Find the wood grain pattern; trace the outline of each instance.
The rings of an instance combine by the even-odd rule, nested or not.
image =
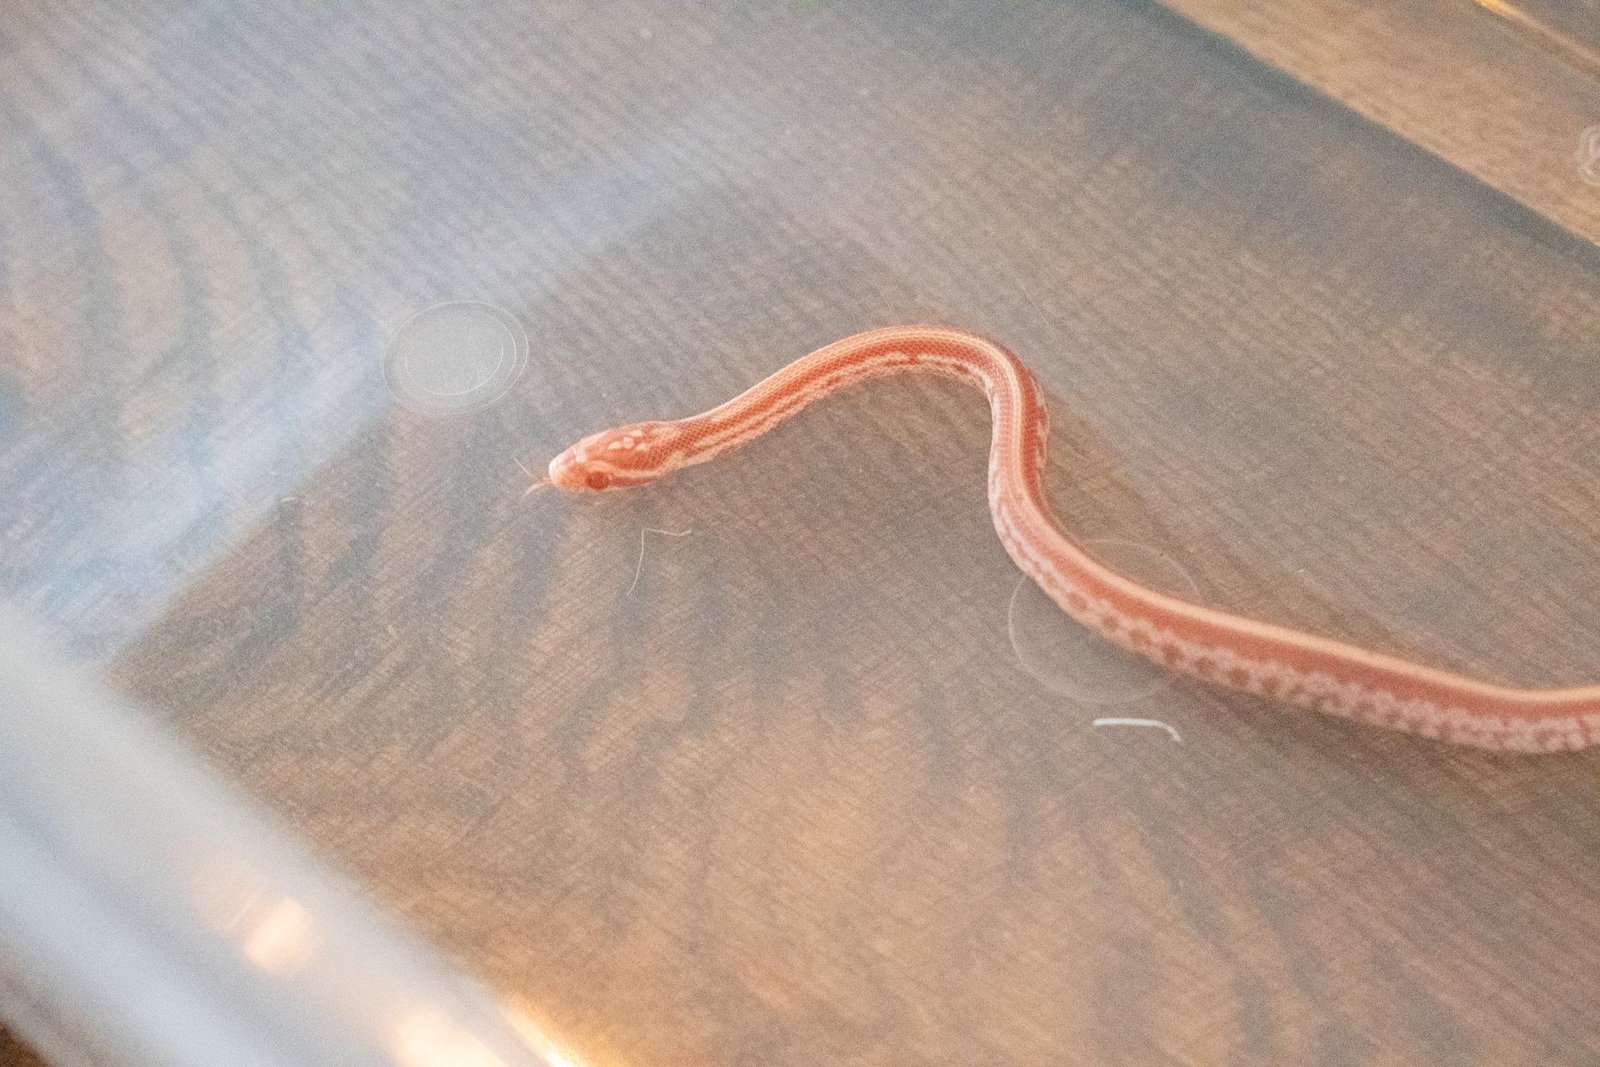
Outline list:
[[[478,5],[448,21],[420,3],[153,14],[76,4],[18,5],[0,39],[0,337],[0,500],[7,501],[0,585],[157,709],[206,756],[592,1064],[1591,1063],[1600,1052],[1600,755],[1515,759],[1441,748],[1179,684],[1114,710],[1057,694],[1018,666],[1005,626],[1016,574],[990,530],[983,489],[985,406],[957,386],[888,383],[817,409],[732,461],[591,506],[522,493],[520,471],[587,430],[632,418],[700,410],[815,345],[881,322],[941,319],[1004,338],[1051,394],[1053,499],[1077,530],[1139,542],[1181,563],[1209,603],[1520,684],[1578,684],[1600,673],[1599,256],[1574,197],[1563,216],[1401,135],[1153,4],[1090,2],[1012,6]],[[395,405],[380,374],[386,337],[417,308],[460,296],[496,302],[527,325],[533,359],[517,390],[474,416],[432,420]],[[1089,726],[1108,712],[1168,720],[1185,738]],[[638,587],[629,590],[646,526],[694,533],[648,540]],[[1475,96],[1460,106],[1498,136],[1494,110]],[[1310,38],[1348,32],[1330,13]]]
[[[1534,43],[1582,70],[1600,74],[1600,7],[1590,0],[1474,0],[1479,6],[1531,35]]]
[[[0,1062],[10,1067],[46,1067],[45,1063],[30,1049],[23,1044],[4,1028],[0,1026]]]
[[[1600,241],[1600,190],[1578,164],[1583,132],[1600,122],[1600,39],[1593,34],[1594,18],[1570,3],[1517,0],[1476,0],[1478,11],[1452,0],[1412,0],[1399,4],[1349,0],[1292,0],[1286,3],[1257,4],[1242,0],[1163,0],[1169,7],[1247,49],[1251,53],[1460,168],[1591,242]]]

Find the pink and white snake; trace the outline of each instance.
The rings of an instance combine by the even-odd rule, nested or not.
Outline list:
[[[1600,686],[1563,689],[1524,689],[1492,684],[1330,639],[1219,611],[1149,589],[1095,561],[1057,523],[1043,492],[1047,415],[1040,388],[1027,368],[1003,346],[967,331],[915,324],[867,331],[817,349],[711,411],[680,420],[641,422],[589,435],[550,461],[547,480],[562,491],[578,492],[639,486],[738,448],[837,389],[868,379],[908,372],[929,372],[957,378],[983,389],[993,417],[987,494],[995,527],[1012,560],[1069,615],[1108,639],[1172,669],[1261,696],[1388,728],[1492,750],[1538,752],[1580,749],[1600,741]]]

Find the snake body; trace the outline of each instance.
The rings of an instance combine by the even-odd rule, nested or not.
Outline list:
[[[577,492],[638,486],[741,447],[831,392],[868,379],[913,372],[942,374],[981,388],[993,413],[987,496],[998,536],[1013,560],[1065,613],[1113,642],[1178,672],[1270,699],[1448,742],[1501,751],[1548,752],[1585,748],[1600,739],[1600,686],[1562,689],[1523,689],[1494,684],[1293,629],[1223,612],[1148,588],[1096,561],[1060,526],[1046,499],[1043,480],[1048,422],[1042,391],[1028,369],[1007,348],[980,336],[953,328],[917,325],[870,330],[817,349],[711,411],[675,421],[636,423],[590,435],[550,461],[549,481],[560,489]]]

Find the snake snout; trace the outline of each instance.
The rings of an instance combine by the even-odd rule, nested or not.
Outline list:
[[[569,448],[550,461],[548,473],[551,484],[559,489],[570,492],[588,489],[585,479],[584,464],[581,458],[574,449]]]

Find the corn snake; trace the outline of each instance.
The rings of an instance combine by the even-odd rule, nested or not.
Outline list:
[[[1030,371],[1007,348],[977,335],[953,328],[916,325],[867,331],[825,346],[793,362],[722,405],[686,419],[635,423],[589,435],[549,462],[548,483],[570,493],[640,486],[740,447],[831,392],[868,379],[918,371],[955,377],[984,391],[993,417],[987,494],[995,528],[1011,559],[1068,615],[1119,645],[1178,672],[1253,694],[1382,727],[1491,750],[1535,753],[1579,749],[1600,741],[1600,686],[1540,690],[1493,684],[1338,641],[1209,608],[1148,588],[1097,562],[1061,527],[1047,502],[1043,482],[1048,424],[1042,392]]]

